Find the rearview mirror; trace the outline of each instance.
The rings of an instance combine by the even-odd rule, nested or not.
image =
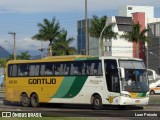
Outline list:
[[[124,68],[119,68],[121,74],[121,78],[124,79],[125,77],[125,72]]]

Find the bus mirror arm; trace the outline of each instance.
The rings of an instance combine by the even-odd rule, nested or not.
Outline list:
[[[119,67],[118,69],[119,69],[121,77],[121,79],[124,79],[125,77],[125,72],[124,68]]]

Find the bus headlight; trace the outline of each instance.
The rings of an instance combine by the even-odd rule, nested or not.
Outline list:
[[[130,95],[122,93],[121,92],[121,96],[126,97],[130,97]]]

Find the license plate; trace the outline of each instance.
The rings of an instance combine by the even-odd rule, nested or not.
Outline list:
[[[135,100],[136,103],[140,103],[140,100]]]

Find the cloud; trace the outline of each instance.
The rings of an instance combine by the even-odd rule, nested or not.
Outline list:
[[[15,0],[0,0],[0,9],[3,9],[8,12],[8,11],[25,12],[30,13],[35,12],[33,13],[42,12],[56,12],[75,11],[84,11],[84,8],[85,0]],[[88,9],[89,11],[109,9],[116,9],[123,5],[132,4],[133,4],[133,1],[131,0],[94,0],[88,0]],[[143,5],[143,4],[148,5],[156,5],[156,1],[158,0],[152,0],[152,3],[150,0],[149,2],[145,0],[134,0],[134,4]]]
[[[43,42],[43,44],[42,42],[37,40],[33,40],[30,38],[23,38],[25,39],[21,39],[17,40],[17,51],[22,51],[20,52],[25,51],[27,51],[31,54],[36,54],[40,53],[39,49],[42,48],[42,43],[43,45],[43,48],[47,49],[48,47],[48,42]]]
[[[41,42],[36,40],[32,40],[31,38],[25,38],[21,39],[16,39],[16,48],[17,54],[21,54],[19,53],[27,51],[32,55],[40,54],[40,53],[39,49],[42,48],[42,44]],[[5,49],[11,53],[13,53],[13,46],[14,46],[13,42],[8,42],[7,40],[1,39],[0,40],[0,45],[5,48]],[[48,42],[43,42],[43,49],[44,47],[47,51],[48,46]]]

